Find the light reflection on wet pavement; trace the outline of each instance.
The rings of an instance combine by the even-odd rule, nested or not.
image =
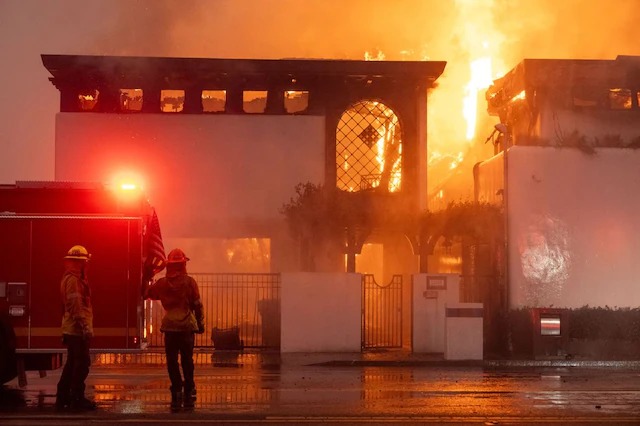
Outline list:
[[[525,418],[541,416],[570,416],[584,418],[596,416],[637,418],[640,425],[640,372],[636,370],[551,368],[489,369],[476,366],[409,365],[399,366],[370,366],[365,363],[355,363],[351,366],[326,364],[333,356],[262,354],[257,353],[226,354],[199,353],[196,357],[196,382],[198,394],[194,411],[210,417],[225,416],[334,416],[423,416],[494,417]],[[96,400],[100,408],[95,416],[116,415],[160,415],[170,412],[169,383],[162,354],[148,354],[142,357],[138,355],[102,355],[94,361],[87,384],[88,394]],[[55,387],[60,373],[59,369],[43,379],[32,373],[28,375],[29,385],[24,389],[18,389],[16,379],[3,390],[0,406],[0,419],[5,414],[54,414]]]

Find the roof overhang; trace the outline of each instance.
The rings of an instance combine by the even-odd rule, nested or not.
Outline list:
[[[244,86],[253,86],[258,87],[293,81],[302,88],[305,84],[316,84],[323,81],[343,81],[368,79],[400,83],[416,83],[430,88],[444,70],[446,61],[374,61],[307,59],[229,59],[109,56],[55,55],[44,54],[41,61],[52,76],[51,80],[57,87],[67,84],[93,86],[97,84],[135,87],[145,84],[160,85],[168,89],[184,87],[186,85],[228,85],[230,81],[241,81]]]

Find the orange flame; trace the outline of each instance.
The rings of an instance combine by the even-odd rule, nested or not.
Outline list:
[[[490,57],[481,57],[471,62],[470,66],[471,70],[471,78],[465,87],[466,95],[463,101],[463,115],[466,122],[466,139],[471,140],[475,136],[478,107],[478,93],[482,90],[488,88],[492,83],[492,66]]]

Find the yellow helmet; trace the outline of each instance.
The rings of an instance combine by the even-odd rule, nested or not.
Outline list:
[[[91,257],[91,255],[84,246],[80,245],[75,245],[69,249],[68,254],[63,258],[68,259],[72,259],[88,261]]]

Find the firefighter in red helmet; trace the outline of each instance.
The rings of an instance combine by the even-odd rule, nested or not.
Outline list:
[[[93,335],[93,314],[91,300],[91,291],[87,278],[87,266],[91,256],[85,247],[80,245],[75,245],[69,249],[64,259],[65,271],[61,280],[60,293],[64,311],[62,321],[62,328],[63,342],[67,347],[67,353],[66,362],[57,386],[56,401],[56,407],[60,409],[69,408],[77,410],[96,410],[96,404],[85,397],[85,381],[88,375],[90,366],[90,342]]]
[[[160,300],[165,311],[160,330],[164,333],[165,350],[168,372],[171,383],[171,408],[177,408],[194,406],[196,392],[194,378],[194,372],[193,353],[195,333],[204,333],[204,318],[198,285],[194,279],[186,273],[186,262],[190,260],[181,249],[175,248],[168,254],[166,264],[166,275],[147,288],[144,297],[154,300]],[[185,382],[181,376],[178,360],[179,355]]]

